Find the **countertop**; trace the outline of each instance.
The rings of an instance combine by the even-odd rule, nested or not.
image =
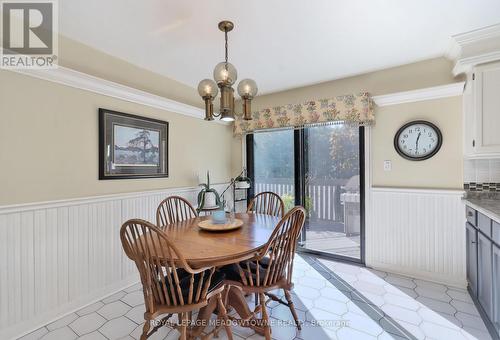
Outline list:
[[[484,215],[497,222],[500,223],[500,199],[494,199],[472,198],[465,198],[465,204],[476,210]]]

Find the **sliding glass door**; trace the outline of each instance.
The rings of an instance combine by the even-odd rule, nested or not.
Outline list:
[[[253,193],[256,194],[266,191],[270,191],[279,194],[285,203],[287,210],[295,205],[295,183],[294,154],[294,130],[283,130],[279,131],[258,133],[253,136]]]
[[[303,231],[301,242],[302,247],[309,250],[361,260],[361,227],[362,223],[361,208],[361,174],[360,127],[346,124],[330,125],[306,128],[304,130],[304,202],[308,215]]]
[[[271,191],[281,195],[287,210],[299,203],[307,209],[307,219],[299,243],[302,250],[346,259],[363,263],[364,225],[364,162],[364,128],[347,124],[339,124],[310,127],[298,130],[282,130],[267,132],[260,132],[247,136],[247,165],[253,181],[253,194],[265,191]]]

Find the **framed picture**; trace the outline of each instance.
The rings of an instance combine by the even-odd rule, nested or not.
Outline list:
[[[99,108],[99,180],[116,179],[149,178],[168,177],[168,122]]]

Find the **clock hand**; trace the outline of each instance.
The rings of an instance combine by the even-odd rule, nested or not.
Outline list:
[[[419,132],[419,133],[416,140],[416,151],[418,151],[418,145],[419,139],[421,135],[421,132]]]

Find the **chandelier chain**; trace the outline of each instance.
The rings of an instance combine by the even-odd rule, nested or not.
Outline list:
[[[226,67],[227,69],[228,57],[228,33],[226,29],[225,32],[225,59]]]

